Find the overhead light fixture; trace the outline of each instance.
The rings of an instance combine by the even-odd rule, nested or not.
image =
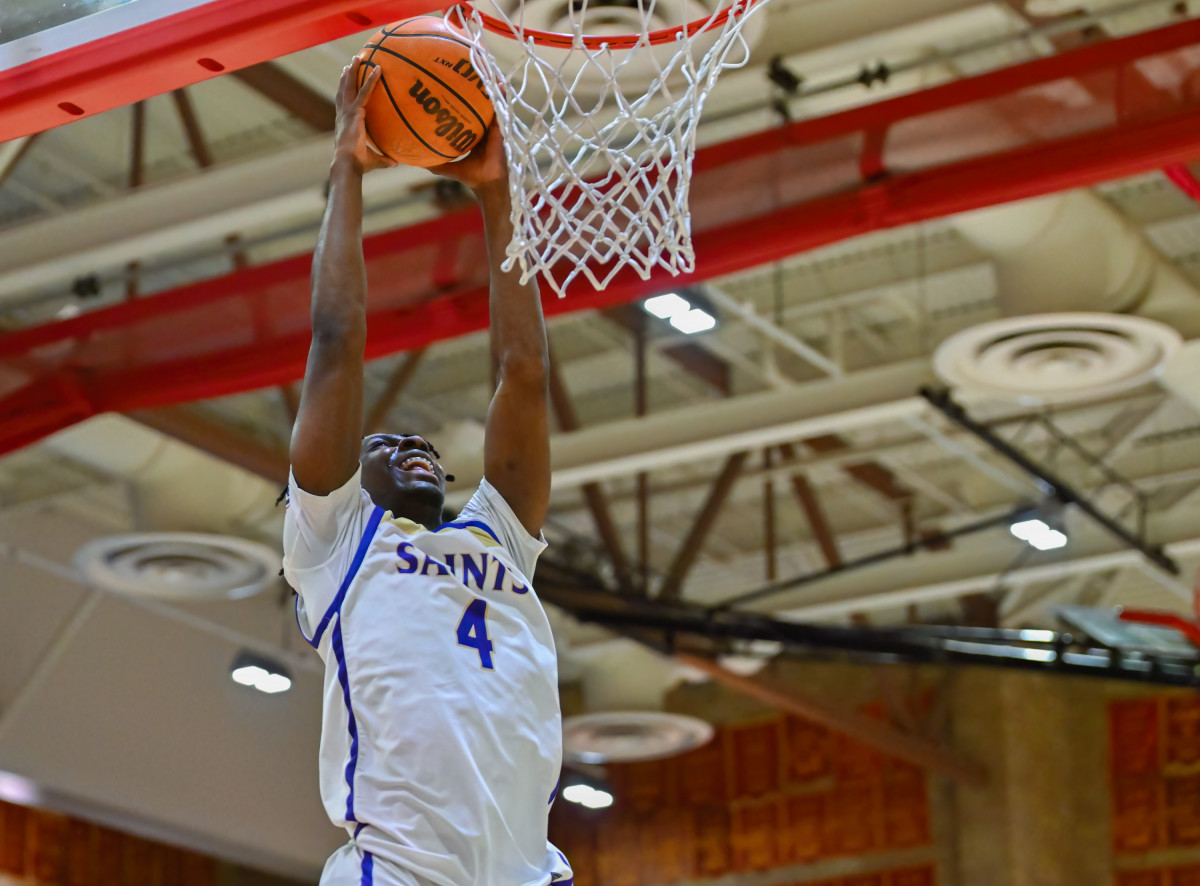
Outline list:
[[[1068,539],[1066,534],[1052,527],[1041,519],[1031,519],[1013,523],[1010,527],[1010,531],[1013,536],[1042,551],[1057,549],[1066,546]]]
[[[661,319],[667,320],[676,315],[691,310],[691,303],[677,294],[672,292],[649,298],[643,302],[643,308],[649,313]]]
[[[241,685],[254,688],[266,694],[276,694],[290,690],[293,680],[285,667],[264,657],[248,652],[241,652],[232,664],[231,675],[232,680]]]
[[[678,330],[687,334],[694,334],[712,329],[716,324],[715,318],[702,309],[694,308],[688,311],[672,316],[669,320],[670,324]]]
[[[613,802],[613,795],[605,790],[593,787],[583,783],[577,783],[566,786],[562,791],[562,795],[565,800],[593,809],[600,809],[610,807]]]
[[[687,334],[694,334],[712,329],[716,326],[716,318],[707,310],[694,306],[692,302],[676,293],[671,292],[646,299],[642,305],[647,312],[660,319],[667,320],[676,329]]]
[[[592,809],[604,809],[613,805],[614,798],[609,786],[600,774],[602,770],[591,766],[582,768],[572,768],[564,770],[560,795],[565,801]]]

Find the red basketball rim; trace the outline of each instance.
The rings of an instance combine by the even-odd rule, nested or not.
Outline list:
[[[659,45],[674,42],[681,37],[691,36],[723,26],[730,16],[743,14],[761,0],[735,0],[730,5],[712,15],[681,26],[661,29],[642,34],[614,35],[610,36],[582,35],[581,41],[588,49],[597,50],[607,46],[611,49],[629,49],[641,44]],[[530,39],[539,45],[560,48],[571,48],[576,42],[573,35],[527,28],[518,29],[479,10],[475,10],[484,28],[499,35],[515,39]],[[466,8],[471,7],[471,2],[462,2],[456,5]]]

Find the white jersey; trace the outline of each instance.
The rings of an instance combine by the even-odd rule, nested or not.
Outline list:
[[[556,792],[561,766],[561,728],[555,651],[548,620],[528,578],[546,542],[530,537],[500,494],[485,480],[456,520],[432,531],[374,506],[356,474],[345,486],[325,497],[300,491],[291,477],[284,533],[284,575],[298,592],[297,617],[303,633],[326,663],[320,760],[320,792],[330,819],[347,830],[363,854],[363,883],[368,883],[372,856],[440,886],[567,886],[573,878],[565,858],[547,840],[548,808]]]

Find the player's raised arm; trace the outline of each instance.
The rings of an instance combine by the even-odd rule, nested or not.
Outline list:
[[[323,496],[342,486],[357,470],[361,443],[364,352],[366,336],[366,275],[361,243],[362,176],[372,169],[395,164],[372,151],[367,145],[364,121],[364,103],[379,79],[379,69],[373,69],[360,89],[356,87],[360,63],[357,59],[343,71],[337,94],[337,121],[328,202],[314,256],[311,311],[312,337],[299,408],[290,445],[290,456],[296,484],[306,491]]]
[[[531,536],[539,536],[548,507],[550,488],[550,464],[547,404],[548,349],[540,298],[535,278],[521,285],[517,268],[507,273],[500,269],[512,232],[507,174],[508,167],[499,131],[493,123],[484,143],[463,160],[433,170],[466,183],[474,192],[484,215],[490,275],[490,330],[492,350],[499,368],[499,383],[489,409],[486,426],[484,464],[486,479],[499,491]]]

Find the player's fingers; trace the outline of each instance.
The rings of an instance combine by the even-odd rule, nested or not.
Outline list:
[[[373,150],[369,150],[369,154],[368,165],[370,170],[382,168],[391,168],[397,165],[397,161],[385,155],[380,154]]]
[[[369,70],[358,92],[355,100],[358,105],[364,105],[372,91],[378,83],[382,75],[382,69],[376,65],[371,65]]]
[[[337,94],[337,104],[343,106],[353,99],[356,89],[355,80],[355,76],[359,61],[357,58],[344,67],[339,82]]]

